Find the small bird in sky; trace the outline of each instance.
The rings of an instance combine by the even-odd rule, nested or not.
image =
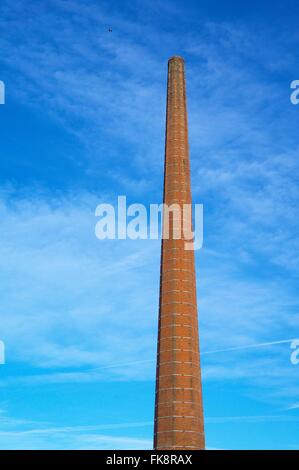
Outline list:
[[[108,32],[112,32],[112,28],[110,26],[108,29]]]

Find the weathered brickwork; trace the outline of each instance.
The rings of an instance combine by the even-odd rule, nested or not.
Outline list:
[[[194,260],[194,251],[184,250],[185,240],[172,238],[172,226],[170,222],[170,239],[162,240],[158,341],[154,441],[154,448],[166,450],[177,449],[204,449],[205,445],[198,331],[196,292],[196,282]],[[167,107],[164,188],[164,202],[169,205],[176,203],[181,206],[185,203],[191,203],[190,172],[184,62],[181,57],[172,57],[168,63]]]

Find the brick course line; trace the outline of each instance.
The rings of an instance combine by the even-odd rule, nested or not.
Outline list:
[[[176,338],[187,339],[193,339],[193,337],[181,336],[167,336],[169,337],[161,338],[161,340],[175,339],[174,338],[178,339]]]
[[[193,321],[196,321],[196,318],[195,318],[190,314],[176,313],[176,315],[172,314],[174,313],[170,313],[164,316],[167,318],[169,316],[173,317],[180,316],[184,316],[188,315],[187,319],[188,318],[189,318]],[[161,340],[167,339],[165,338],[161,338]],[[163,315],[163,318],[160,320],[163,321],[164,317]]]
[[[159,388],[158,390],[159,392],[169,390],[181,390],[179,391],[186,390],[194,390],[198,391],[198,388],[188,387],[173,387],[169,388]]]
[[[167,302],[160,305],[162,306],[176,304],[189,305],[194,306],[194,304],[189,302],[181,301],[170,301],[172,302]]]
[[[191,401],[181,401],[169,400],[171,401],[161,402],[160,400],[159,405],[179,404],[192,404],[195,402]]]
[[[175,351],[186,352],[191,352],[195,354],[199,354],[199,352],[192,349],[181,349],[177,348],[179,349],[172,348],[174,349],[170,349],[159,351],[161,352],[159,353],[164,352],[162,353]]]
[[[162,419],[180,418],[187,418],[194,419],[198,418],[196,416],[180,415],[171,415],[167,416],[160,416],[157,418],[156,418],[157,420]]]
[[[156,432],[161,434],[164,433],[180,432],[183,433],[188,433],[203,434],[202,432],[193,430],[185,430],[171,429],[173,430],[161,431]]]
[[[191,377],[195,378],[197,377],[191,374],[180,374],[174,373],[172,374],[168,374],[160,375],[160,379],[162,377],[169,377],[173,376],[182,377]]]
[[[174,289],[168,290],[164,289],[163,293],[165,294],[174,293],[184,293],[193,294],[193,292],[189,290],[187,292],[186,290]]]
[[[167,328],[178,327],[184,327],[193,328],[193,325],[183,324],[168,324],[170,325],[161,326],[159,329]]]
[[[176,271],[185,272],[190,272],[190,270],[189,269],[179,268],[173,268],[169,270],[164,270],[164,273]]]

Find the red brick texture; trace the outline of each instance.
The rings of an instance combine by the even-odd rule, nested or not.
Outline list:
[[[172,224],[170,218],[170,238],[162,240],[160,287],[158,345],[157,359],[154,440],[154,448],[163,450],[182,449],[204,449],[205,445],[198,331],[196,292],[196,281],[194,261],[194,251],[185,250],[185,240],[172,238]],[[172,57],[168,63],[167,108],[164,189],[164,203],[169,205],[176,203],[180,205],[191,202],[190,173],[184,61],[179,57]]]

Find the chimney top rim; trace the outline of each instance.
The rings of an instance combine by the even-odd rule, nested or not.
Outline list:
[[[173,55],[175,56],[171,56],[168,61],[169,62],[173,61],[177,61],[184,62],[184,58],[183,57],[178,55]]]

